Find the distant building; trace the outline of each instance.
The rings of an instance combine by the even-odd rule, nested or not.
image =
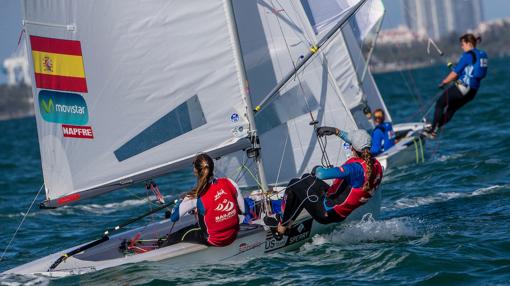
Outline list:
[[[398,26],[397,28],[391,29],[382,30],[379,34],[377,40],[378,44],[410,44],[416,41],[425,40],[427,39],[423,35],[416,32],[411,31],[410,29],[405,26]]]
[[[459,34],[478,26],[483,19],[483,13],[481,0],[401,0],[404,18],[407,27],[413,31],[437,40],[443,36],[454,32]]]
[[[31,81],[29,73],[29,66],[26,51],[25,45],[22,45],[16,53],[9,58],[5,59],[3,62],[3,67],[5,72],[7,76],[7,84],[10,86],[18,85],[20,84],[31,85]]]

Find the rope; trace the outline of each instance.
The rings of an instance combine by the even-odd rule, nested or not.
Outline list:
[[[419,137],[419,144],[421,152],[422,163],[426,162],[425,161],[424,154],[424,150],[421,137]]]
[[[297,79],[306,107],[311,119],[312,124],[313,122],[314,134],[316,130],[316,121],[309,104],[307,98],[306,100],[305,92],[303,87],[302,82],[297,72],[295,74],[295,79]],[[328,155],[326,151],[326,143],[322,141],[323,139],[317,136],[318,143],[321,150],[322,156],[321,161],[322,165],[326,167],[330,167],[331,165]],[[282,37],[286,46],[286,49],[289,56],[292,60],[292,54],[288,43],[287,38],[283,30],[279,17],[275,15]],[[310,48],[310,52],[317,53],[317,47],[313,44]],[[296,66],[295,62],[291,60],[294,70],[296,70]],[[279,11],[274,8],[274,3],[275,2],[271,1],[271,5],[273,6],[273,11]],[[275,0],[280,6],[281,9],[283,7],[279,1],[280,0]],[[285,12],[290,21],[294,22],[286,12]],[[304,73],[306,66],[302,71]],[[285,11],[284,8],[280,10]],[[304,38],[309,42],[308,39]]]
[[[285,152],[287,147],[288,139],[290,135],[291,134],[287,133],[286,139],[285,141],[283,150],[281,159],[278,170],[275,184],[277,187],[279,179],[279,178],[281,171],[282,166],[284,157],[285,156]]]
[[[0,261],[2,261],[6,253],[16,236],[33,206],[38,197],[40,193],[43,189],[44,187],[44,183],[40,188],[30,205],[26,213],[24,214],[22,219],[16,230],[12,236],[7,246],[3,252],[1,258],[0,256]]]

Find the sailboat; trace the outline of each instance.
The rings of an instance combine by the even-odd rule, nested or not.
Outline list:
[[[316,29],[321,9],[318,0],[286,1],[195,0],[189,1],[152,0],[141,3],[133,0],[98,1],[23,0],[24,24],[33,75],[33,90],[46,198],[41,204],[41,208],[58,208],[149,180],[188,166],[197,153],[206,152],[216,159],[216,175],[232,177],[266,212],[268,200],[281,198],[287,181],[310,171],[314,165],[339,165],[349,157],[350,149],[339,140],[326,140],[316,137],[315,127],[328,125],[347,130],[366,128],[370,122],[358,112],[363,104],[386,107],[378,92],[367,92],[368,87],[377,90],[369,71],[367,81],[359,81],[359,72],[352,51],[360,52],[359,44],[347,45],[349,41],[359,41],[351,31],[363,24],[356,14],[371,12],[369,4],[381,1],[327,1],[335,15],[328,15],[323,30]],[[167,219],[122,232],[122,228],[139,219],[142,215],[108,230],[97,240],[55,253],[9,270],[3,274],[37,274],[56,277],[81,274],[126,264],[147,261],[189,266],[195,263],[216,263],[260,256],[279,251],[296,249],[315,234],[328,232],[334,226],[318,224],[304,211],[283,240],[276,240],[258,219],[242,226],[237,241],[226,247],[211,247],[190,243],[181,243],[165,247],[156,247],[150,242],[195,222],[194,216],[185,216],[174,225]],[[366,213],[378,216],[382,195],[379,190],[369,202],[351,214],[347,221],[360,219]],[[172,205],[167,203],[154,210],[162,210]]]

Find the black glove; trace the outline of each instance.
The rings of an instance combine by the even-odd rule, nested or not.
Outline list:
[[[315,165],[317,166],[314,166],[310,174],[315,177],[316,175],[316,173],[317,169],[321,167],[320,165]]]
[[[328,127],[327,126],[323,127],[319,127],[316,132],[318,133],[316,134],[320,137],[332,135],[336,135],[337,133],[337,128],[332,127]]]

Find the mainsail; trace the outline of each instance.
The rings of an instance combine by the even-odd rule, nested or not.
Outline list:
[[[342,23],[342,28],[324,51],[303,60],[321,39],[308,10],[312,0],[292,1],[174,1],[154,0],[141,5],[136,1],[106,1],[24,0],[24,22],[33,65],[36,115],[47,199],[43,206],[56,207],[97,195],[164,174],[187,165],[198,152],[208,152],[218,159],[218,172],[237,179],[242,186],[263,186],[261,170],[265,168],[270,184],[283,183],[322,162],[337,164],[345,161],[350,151],[338,140],[319,142],[311,122],[320,125],[333,125],[346,130],[357,129],[360,125],[351,112],[358,99],[349,95],[350,86],[343,85],[357,81],[356,69],[350,68],[346,74],[339,74],[333,63],[352,63],[352,51],[346,47],[343,34],[350,18],[366,1],[347,2],[328,23]],[[257,105],[268,93],[282,82],[277,95],[252,121],[257,122],[258,134],[250,134],[250,104]],[[243,150],[250,146],[249,135],[259,135],[251,140],[261,140],[263,168],[257,170]],[[307,63],[289,80],[284,79],[301,60]],[[334,50],[336,40],[344,43],[343,48]],[[245,71],[250,90],[244,81]]]
[[[248,123],[234,50],[233,35],[229,28],[226,1],[218,0],[199,1],[175,1],[157,0],[144,2],[119,0],[108,1],[24,0],[24,23],[32,64],[37,125],[47,199],[44,206],[55,207],[109,191],[186,166],[196,153],[206,151],[218,156],[247,147],[246,134]]]

